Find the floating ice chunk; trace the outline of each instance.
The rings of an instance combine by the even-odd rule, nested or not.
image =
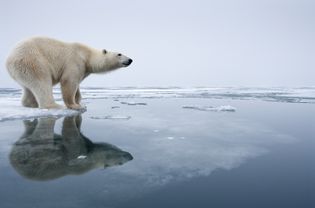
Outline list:
[[[174,140],[176,138],[172,136],[170,136],[166,138],[169,140]],[[185,137],[181,136],[182,137],[176,137],[180,139],[185,139]]]
[[[141,102],[132,102],[134,101],[130,102],[122,101],[124,102],[120,102],[121,104],[132,105],[147,105],[147,103]]]
[[[220,106],[216,107],[210,106],[182,106],[182,108],[186,109],[190,109],[204,111],[208,111],[221,112],[225,111],[230,112],[235,112],[236,110],[236,108],[229,105],[224,105],[226,106]]]
[[[92,116],[89,118],[94,119],[102,119],[117,120],[127,120],[131,119],[131,116],[127,116],[115,115],[108,115],[106,116]]]
[[[76,158],[78,159],[84,159],[88,157],[85,155],[81,155]]]
[[[228,105],[224,105],[226,106],[221,106],[214,108],[218,111],[222,111],[235,112],[236,110],[236,108],[235,107]]]
[[[160,131],[156,129],[152,131],[156,133]]]

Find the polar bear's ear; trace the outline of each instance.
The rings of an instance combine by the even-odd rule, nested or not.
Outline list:
[[[104,49],[102,50],[103,54],[106,54],[107,52],[108,51]]]

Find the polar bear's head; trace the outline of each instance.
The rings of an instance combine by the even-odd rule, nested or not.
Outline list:
[[[100,51],[93,51],[93,52],[90,56],[89,60],[89,64],[92,72],[95,73],[102,73],[111,71],[120,68],[129,66],[133,61],[132,59],[120,53],[116,52],[111,52],[104,49]]]

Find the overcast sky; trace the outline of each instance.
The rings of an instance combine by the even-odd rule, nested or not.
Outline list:
[[[5,68],[5,60],[11,48],[19,41],[28,37],[38,35],[51,37],[70,42],[81,42],[94,47],[121,52],[134,59],[134,63],[129,67],[103,75],[91,75],[82,84],[86,86],[114,87],[121,86],[296,86],[315,86],[315,0],[205,0],[201,1],[197,0],[160,0],[156,1],[134,0],[96,0],[82,1],[76,0],[54,1],[32,0],[23,1],[11,0],[0,2],[0,22],[1,28],[0,37],[0,60],[1,64],[0,77],[0,87],[14,87],[18,86],[9,76]]]

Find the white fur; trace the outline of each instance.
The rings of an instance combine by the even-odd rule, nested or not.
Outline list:
[[[52,108],[58,108],[62,107],[55,103],[52,92],[53,85],[60,83],[64,101],[67,107],[73,109],[81,109],[80,103],[81,97],[79,87],[79,83],[91,73],[102,73],[111,71],[123,67],[128,66],[128,62],[132,59],[118,53],[112,52],[103,53],[103,51],[92,48],[79,43],[66,43],[53,39],[42,37],[35,37],[26,40],[18,44],[13,50],[7,59],[6,66],[8,71],[12,78],[20,84],[24,90],[22,101],[22,105],[29,107]]]

